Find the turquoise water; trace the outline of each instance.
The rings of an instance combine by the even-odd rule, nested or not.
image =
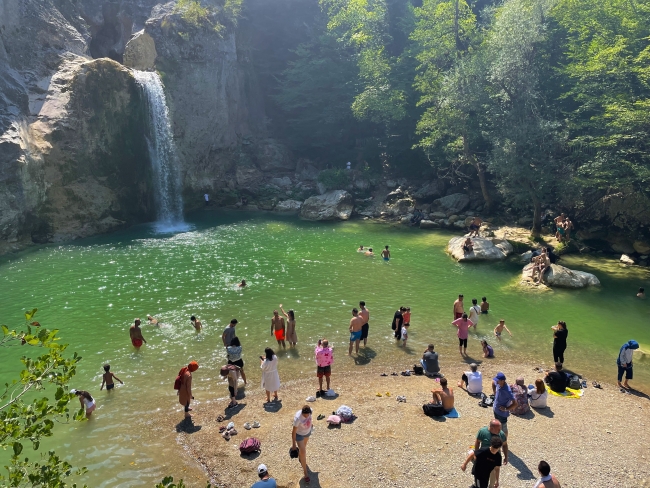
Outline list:
[[[59,328],[62,339],[83,357],[72,387],[87,389],[97,398],[98,408],[91,423],[61,425],[47,447],[54,446],[74,464],[91,467],[85,481],[94,487],[149,485],[163,476],[174,452],[174,433],[162,433],[156,424],[156,412],[168,412],[179,408],[172,384],[178,369],[192,359],[202,366],[194,377],[198,405],[225,397],[228,389],[218,376],[218,367],[226,361],[220,337],[228,321],[236,316],[251,388],[258,388],[260,377],[256,359],[266,346],[277,347],[270,334],[270,317],[279,304],[296,310],[298,349],[279,353],[281,380],[313,375],[313,346],[319,337],[326,337],[335,345],[336,368],[345,370],[379,364],[410,367],[430,341],[441,354],[441,367],[459,361],[455,331],[450,325],[453,300],[462,292],[468,300],[486,295],[492,310],[470,334],[469,355],[480,358],[479,339],[486,338],[495,348],[496,356],[527,360],[531,365],[552,364],[552,324],[565,319],[570,330],[565,365],[591,379],[615,381],[615,358],[622,343],[633,337],[650,350],[650,302],[635,299],[636,288],[648,284],[648,273],[642,269],[623,269],[613,259],[566,257],[563,264],[597,274],[603,287],[583,290],[531,291],[517,286],[521,265],[514,262],[457,264],[443,250],[452,233],[430,232],[359,221],[340,223],[312,223],[272,214],[201,212],[193,217],[191,232],[165,236],[154,234],[151,226],[136,227],[121,233],[28,251],[0,262],[0,321],[20,329],[23,311],[38,306],[37,320],[49,328]],[[365,300],[371,312],[369,352],[360,361],[345,357],[351,308],[361,300]],[[412,307],[409,348],[397,348],[391,337],[390,322],[395,309],[401,305]],[[148,313],[157,317],[164,327],[142,326],[148,344],[136,353],[129,341],[128,329],[135,316],[144,319]],[[126,384],[110,395],[100,390],[102,366],[106,361]],[[23,350],[0,351],[3,366],[0,381],[5,382],[20,369],[17,359]],[[392,258],[389,263],[355,252],[360,244],[378,249],[390,244]],[[641,360],[635,367],[635,385],[650,392],[650,362]],[[513,335],[496,344],[492,331],[499,318],[504,318]],[[188,320],[194,314],[203,321],[204,332],[197,335]],[[243,290],[235,285],[243,278],[250,284]]]

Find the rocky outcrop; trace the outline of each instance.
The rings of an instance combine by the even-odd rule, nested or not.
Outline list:
[[[600,286],[600,282],[596,276],[590,273],[573,270],[556,264],[551,264],[550,269],[544,274],[544,284],[550,287],[573,288],[583,288],[589,286]],[[532,276],[533,266],[533,262],[523,267],[521,280],[522,284],[529,284],[533,282]]]
[[[473,251],[469,253],[465,253],[463,249],[463,245],[466,239],[466,236],[458,236],[451,239],[448,244],[447,251],[453,258],[460,262],[488,260],[488,261],[503,260],[513,252],[513,247],[507,240],[484,238],[472,238],[473,247]]]
[[[432,202],[436,198],[443,196],[445,189],[445,185],[443,180],[435,180],[428,183],[418,190],[413,193],[413,197],[422,202]]]
[[[157,54],[153,38],[142,29],[132,37],[126,45],[124,52],[124,65],[138,70],[149,71],[154,69]]]
[[[470,203],[470,199],[468,195],[461,193],[455,193],[436,200],[432,203],[439,206],[449,214],[459,214],[468,207]]]
[[[275,207],[275,210],[280,211],[296,211],[300,210],[303,204],[301,201],[288,199],[290,200],[279,201]]]
[[[353,208],[353,201],[352,197],[347,191],[341,190],[334,190],[321,195],[313,196],[307,199],[302,205],[300,213],[301,218],[308,220],[348,220],[352,214]]]

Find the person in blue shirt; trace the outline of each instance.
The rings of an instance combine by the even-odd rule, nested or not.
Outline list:
[[[503,431],[505,434],[507,440],[508,432],[507,422],[511,411],[517,407],[517,402],[514,397],[510,388],[506,382],[506,375],[499,371],[493,380],[493,388],[495,395],[493,406],[494,417],[501,422]]]
[[[257,469],[260,480],[253,484],[251,488],[277,488],[277,484],[275,479],[271,478],[268,472],[266,465],[260,464]]]

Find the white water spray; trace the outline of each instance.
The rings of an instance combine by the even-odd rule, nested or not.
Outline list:
[[[172,135],[168,109],[161,79],[156,72],[134,71],[134,77],[143,90],[149,118],[148,136],[147,142],[154,175],[154,185],[157,214],[156,231],[161,232],[176,232],[186,230],[188,226],[184,223],[183,214],[182,187],[178,158]]]

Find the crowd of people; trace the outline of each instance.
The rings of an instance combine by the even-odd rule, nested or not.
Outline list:
[[[472,462],[475,487],[480,488],[499,488],[500,466],[508,464],[508,420],[511,415],[525,415],[530,408],[546,408],[549,391],[561,394],[569,388],[571,376],[566,373],[563,366],[568,334],[567,323],[560,321],[552,327],[554,369],[549,371],[539,370],[540,376],[527,386],[524,377],[519,377],[509,385],[503,372],[498,372],[491,380],[492,396],[483,394],[483,375],[477,363],[472,362],[457,382],[457,387],[491,405],[494,419],[477,433],[475,444],[460,467],[464,471]],[[237,334],[237,319],[233,318],[221,335],[227,361],[220,371],[220,377],[228,384],[229,408],[236,407],[239,380],[247,384],[242,344]],[[439,355],[433,343],[423,351],[420,363],[423,374],[439,381],[439,387],[431,391],[432,397],[428,411],[435,415],[446,415],[454,410],[454,392],[447,379],[441,371]],[[470,328],[476,330],[482,317],[490,313],[490,304],[484,296],[479,304],[477,298],[471,299],[472,305],[466,313],[463,294],[459,294],[453,305],[451,325],[455,327],[461,357],[466,357]],[[309,471],[307,463],[307,444],[312,431],[312,409],[307,404],[293,416],[292,447],[302,466],[305,481],[309,483]],[[281,349],[297,347],[296,317],[293,310],[285,311],[281,303],[272,315],[270,332]],[[267,403],[280,402],[279,393],[281,385],[278,369],[279,360],[273,349],[268,346],[260,356],[261,386],[265,392]],[[318,384],[317,398],[331,391],[331,377],[334,358],[333,348],[327,338],[320,338],[315,346],[313,354]],[[364,301],[359,301],[359,307],[351,310],[348,355],[358,354],[361,344],[367,345],[369,333],[370,312]],[[190,418],[192,410],[192,374],[200,368],[196,361],[191,361],[179,372],[174,385],[186,418]],[[633,378],[633,351],[640,346],[636,341],[630,340],[623,345],[617,359],[619,388],[630,389],[628,381]],[[396,340],[406,348],[411,320],[411,308],[402,306],[395,311],[391,325]],[[540,477],[534,485],[538,488],[559,488],[560,484],[544,460],[538,466]],[[96,401],[88,391],[72,389],[89,419],[96,408]],[[132,345],[137,349],[148,343],[142,333],[140,319],[135,319],[129,330]],[[113,390],[116,382],[124,383],[110,370],[110,364],[105,364],[100,389]],[[258,468],[259,480],[253,487],[276,487],[266,465],[260,464]],[[501,341],[503,332],[513,335],[501,318],[493,331],[495,340]],[[538,272],[541,281],[549,256],[543,249],[537,257],[540,266]],[[494,358],[494,349],[482,338],[481,347],[484,358]],[[198,333],[204,326],[194,314],[189,321]],[[147,319],[151,325],[160,325],[157,319],[148,314]],[[386,259],[391,258],[387,245],[381,255]],[[644,299],[645,295],[642,288],[637,296]],[[238,286],[246,286],[244,279]],[[358,251],[366,252],[361,245]]]

